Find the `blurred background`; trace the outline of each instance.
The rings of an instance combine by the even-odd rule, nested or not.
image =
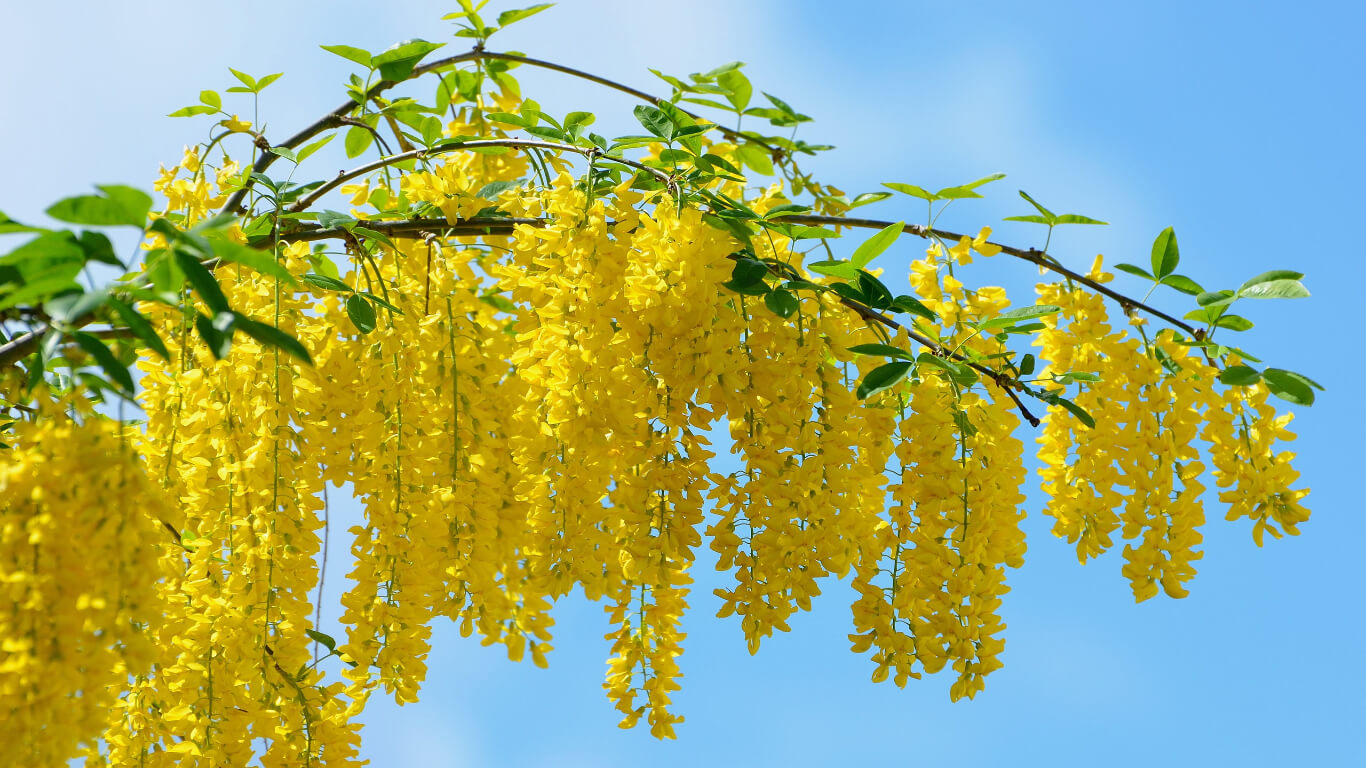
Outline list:
[[[1313,299],[1238,306],[1258,326],[1237,341],[1275,366],[1304,372],[1328,387],[1314,407],[1297,409],[1297,463],[1313,514],[1301,537],[1254,547],[1248,522],[1226,523],[1213,493],[1207,501],[1206,552],[1189,598],[1133,604],[1117,551],[1082,568],[1068,544],[1051,537],[1036,479],[1029,480],[1029,561],[1009,578],[1005,663],[975,701],[948,702],[948,676],[914,681],[904,690],[869,682],[872,664],[848,650],[850,589],[832,582],[812,610],[750,657],[735,619],[717,620],[708,552],[699,561],[676,710],[687,717],[676,742],[656,742],[645,727],[623,732],[601,689],[608,629],[602,608],[576,599],[561,603],[550,670],[519,664],[439,624],[421,702],[401,709],[377,695],[366,712],[365,749],[374,766],[844,765],[889,761],[929,765],[1349,765],[1361,760],[1364,664],[1361,544],[1366,538],[1359,488],[1366,422],[1357,388],[1365,370],[1353,333],[1362,293],[1363,76],[1362,5],[1342,2],[954,3],[785,0],[654,2],[567,0],[493,37],[492,50],[516,50],[667,95],[648,67],[681,76],[740,59],[753,83],[814,118],[797,137],[838,147],[802,165],[852,195],[892,181],[938,189],[1000,171],[1010,176],[983,189],[986,199],[954,203],[939,224],[963,232],[991,225],[1001,243],[1042,246],[1042,227],[999,220],[1033,211],[1015,192],[1022,188],[1048,207],[1112,222],[1057,230],[1050,252],[1083,271],[1096,254],[1144,265],[1155,234],[1174,225],[1186,273],[1209,288],[1232,287],[1269,268],[1302,270]],[[265,134],[278,141],[345,100],[341,84],[354,66],[317,46],[342,43],[377,51],[414,36],[448,44],[436,57],[468,47],[441,18],[456,2],[134,3],[6,3],[0,34],[0,211],[33,222],[52,201],[105,182],[150,188],[159,165],[179,162],[183,146],[205,140],[209,120],[164,118],[208,89],[234,86],[228,66],[256,75],[285,72],[260,98]],[[607,136],[638,132],[628,98],[555,73],[521,69],[513,73],[551,115],[582,108],[599,115],[594,130]],[[1037,272],[1000,256],[968,280],[1007,285],[1016,303],[1029,303]],[[905,264],[924,244],[906,235],[879,263],[892,290],[905,290]],[[924,209],[903,196],[858,210],[871,217],[921,222]],[[352,165],[335,143],[306,164],[320,179]],[[333,494],[334,532],[360,515]],[[1184,313],[1190,298],[1162,291],[1152,301]],[[251,120],[250,97],[229,95],[225,108]],[[332,536],[333,564],[348,554],[343,536]],[[324,610],[324,629],[337,634],[335,603]],[[1121,275],[1118,286],[1142,294],[1139,281]],[[491,14],[531,3],[494,1]]]

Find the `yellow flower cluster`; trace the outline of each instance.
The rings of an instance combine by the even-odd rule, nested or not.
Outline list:
[[[148,671],[154,657],[149,631],[162,621],[155,585],[161,577],[157,554],[166,548],[166,533],[157,519],[169,516],[169,502],[144,472],[128,427],[105,417],[78,411],[83,400],[75,395],[51,401],[39,395],[44,404],[34,419],[17,422],[6,436],[7,447],[0,454],[0,642],[0,766],[43,766],[83,748],[91,754],[108,713],[128,677]]]
[[[0,736],[23,765],[58,765],[84,744],[92,765],[355,765],[363,705],[379,689],[402,704],[418,700],[437,616],[542,667],[552,649],[553,603],[577,589],[605,605],[610,655],[604,688],[628,728],[644,718],[655,737],[672,738],[682,717],[672,711],[697,548],[709,545],[734,582],[716,590],[720,617],[736,615],[750,652],[813,603],[825,578],[853,576],[853,650],[871,654],[875,682],[953,669],[952,699],[974,696],[1001,661],[1006,569],[1023,565],[1023,452],[1014,383],[966,377],[957,357],[1016,361],[1003,339],[978,327],[1010,307],[1003,288],[967,288],[956,269],[999,251],[985,230],[956,244],[938,243],[910,267],[913,292],[938,318],[916,326],[938,346],[916,350],[905,327],[889,335],[834,291],[794,291],[796,311],[781,317],[759,298],[727,289],[740,245],[665,191],[587,189],[552,155],[537,170],[559,178],[480,197],[491,182],[521,181],[530,167],[524,154],[446,154],[396,178],[377,177],[344,188],[363,218],[366,203],[432,205],[453,223],[497,203],[508,215],[542,221],[504,234],[428,236],[347,241],[342,291],[283,281],[231,264],[216,269],[233,309],[297,337],[314,359],[309,367],[240,333],[222,360],[191,336],[199,298],[173,308],[148,306],[172,357],[141,361],[145,426],[131,448],[108,420],[51,413],[24,422],[0,466],[3,584],[14,608],[0,612]],[[1042,302],[1061,307],[1039,335],[1049,397],[1086,380],[1075,400],[1104,427],[1089,431],[1062,405],[1050,408],[1040,442],[1048,513],[1084,562],[1126,539],[1124,572],[1138,598],[1184,594],[1199,554],[1204,439],[1230,518],[1251,517],[1254,535],[1292,533],[1307,516],[1282,441],[1291,438],[1260,387],[1215,389],[1216,369],[1165,331],[1142,341],[1110,325],[1100,296],[1058,284],[1040,287]],[[319,633],[323,536],[330,536],[328,485],[354,493],[365,515],[352,529],[338,640]],[[219,206],[236,167],[225,162],[212,179],[196,150],[157,182],[173,212],[194,223]],[[872,342],[930,354],[899,384],[861,401],[854,389],[884,359],[848,350]],[[766,232],[749,255],[811,281],[792,240]],[[277,261],[296,277],[325,262],[304,242],[277,245]],[[752,196],[736,181],[716,187],[761,213],[787,201],[779,185]],[[723,472],[708,438],[717,423],[726,424],[735,471]],[[468,107],[448,131],[488,133]]]

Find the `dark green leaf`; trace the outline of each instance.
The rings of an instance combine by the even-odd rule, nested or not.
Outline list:
[[[900,382],[907,374],[912,366],[912,362],[895,362],[882,365],[869,372],[863,379],[857,387],[856,394],[859,399],[864,399],[885,391]]]
[[[1232,386],[1251,386],[1261,380],[1261,373],[1250,367],[1242,365],[1228,366],[1217,376],[1222,383]]]
[[[1310,381],[1299,374],[1282,369],[1268,368],[1263,373],[1263,378],[1270,392],[1274,395],[1293,404],[1309,406],[1313,404],[1315,397]]]
[[[124,394],[131,397],[134,390],[134,383],[128,369],[117,358],[101,340],[87,333],[77,332],[74,337],[78,345],[85,351],[92,356],[112,381],[117,384]]]
[[[1025,354],[1021,359],[1017,367],[1020,375],[1025,376],[1032,374],[1035,370],[1036,360],[1032,354]]]
[[[442,47],[445,43],[432,43],[419,39],[411,39],[399,43],[372,57],[370,65],[379,69],[381,75],[385,80],[400,81],[409,77],[415,67],[428,53]]]
[[[358,295],[352,294],[346,299],[346,309],[349,317],[356,328],[363,334],[368,334],[376,328],[376,315],[373,305]]]
[[[1190,278],[1183,275],[1176,274],[1172,274],[1165,277],[1161,280],[1161,284],[1165,285],[1183,293],[1194,296],[1203,293],[1204,289],[1197,283]]]
[[[261,273],[275,278],[289,285],[296,285],[295,277],[270,253],[238,243],[221,233],[212,233],[206,237],[214,256],[223,262],[241,264]]]
[[[108,237],[99,232],[87,230],[82,232],[78,238],[87,260],[99,262],[122,268],[123,264],[116,255],[112,244]]]
[[[352,288],[340,280],[333,277],[319,274],[310,273],[304,275],[302,278],[304,282],[326,290],[347,293],[353,292]]]
[[[977,381],[977,373],[969,366],[957,360],[938,356],[928,352],[922,352],[917,358],[918,362],[935,366],[945,371],[951,380],[960,386],[969,386]]]
[[[1152,274],[1138,266],[1126,263],[1119,263],[1114,266],[1116,270],[1144,278],[1150,280],[1155,280]]]
[[[784,289],[774,289],[767,293],[764,298],[765,304],[769,309],[780,317],[787,318],[796,313],[799,307],[799,302],[796,296]]]
[[[317,219],[320,226],[327,229],[338,228],[344,228],[349,229],[358,223],[357,219],[348,214],[328,209],[318,212]]]
[[[207,316],[197,313],[195,323],[196,329],[216,359],[223,359],[229,354],[231,343],[231,333],[221,330]]]
[[[925,305],[917,299],[908,295],[899,295],[894,300],[891,306],[893,310],[919,316],[931,322],[937,322],[937,315]]]
[[[519,188],[522,184],[522,180],[504,180],[486,183],[476,194],[476,197],[493,200],[504,192]]]
[[[233,312],[235,329],[243,332],[260,343],[264,346],[277,348],[297,358],[308,365],[312,365],[312,359],[306,348],[294,337],[269,324],[258,322],[240,313]]]
[[[1023,321],[1055,314],[1061,311],[1061,307],[1050,305],[1031,305],[1006,311],[997,317],[986,320],[976,324],[979,329],[986,330],[1010,327]]]
[[[1096,425],[1094,418],[1085,410],[1073,402],[1061,397],[1056,397],[1051,400],[1070,412],[1088,428],[1094,429]]]
[[[1226,314],[1219,317],[1215,323],[1215,327],[1220,328],[1224,328],[1233,331],[1244,331],[1249,330],[1254,327],[1253,323],[1245,318],[1237,315]]]
[[[649,105],[637,105],[634,110],[634,114],[639,122],[651,133],[667,141],[672,139],[677,126],[662,109]]]
[[[230,311],[229,305],[215,277],[191,254],[178,248],[174,252],[177,266],[181,269],[209,310],[215,313],[224,313]]]
[[[331,652],[335,652],[336,648],[336,643],[335,639],[328,635],[312,629],[308,629],[304,631],[308,637],[325,647]]]
[[[1173,227],[1167,227],[1157,236],[1152,247],[1151,262],[1154,277],[1160,279],[1172,274],[1179,263],[1179,251]]]
[[[898,358],[906,360],[913,360],[914,356],[909,352],[894,346],[874,343],[875,344],[861,344],[847,348],[855,354]]]
[[[107,302],[119,316],[125,326],[130,330],[151,349],[165,360],[170,361],[169,351],[149,321],[133,306],[117,298],[111,298]]]

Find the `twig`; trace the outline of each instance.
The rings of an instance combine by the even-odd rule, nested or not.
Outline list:
[[[435,61],[415,68],[405,81],[379,81],[364,94],[367,102],[400,83],[461,63],[478,60],[499,60],[515,62],[563,73],[631,95],[653,105],[658,106],[669,101],[631,87],[584,71],[549,62],[509,53],[487,51],[477,48],[467,52]],[[360,104],[355,99],[350,99],[281,143],[272,146],[294,149],[326,130],[344,125],[343,119]],[[716,128],[728,139],[748,141],[763,147],[773,153],[785,153],[785,150],[731,128],[717,124]],[[248,177],[246,183],[231,195],[220,213],[236,212],[254,182]],[[264,151],[252,168],[253,173],[263,173],[275,160],[277,156]],[[697,114],[673,105],[680,112],[696,120],[706,119]]]
[[[1119,293],[1090,278],[1051,261],[1044,252],[1032,248],[1022,249],[998,243],[990,243],[1000,248],[1002,252],[1065,276],[1094,290],[1116,301],[1127,309],[1140,309],[1194,336],[1198,335],[1196,329],[1181,320],[1139,301]],[[781,221],[813,225],[825,225],[875,229],[883,229],[894,223],[880,220],[819,215],[792,215],[781,217]],[[966,235],[907,223],[902,231],[927,239],[936,237],[948,241],[958,242]]]
[[[629,159],[606,156],[596,147],[582,147],[570,144],[528,139],[503,138],[464,141],[431,148],[424,148],[382,158],[350,170],[341,172],[330,181],[324,184],[293,205],[289,210],[296,212],[305,210],[327,193],[347,181],[387,166],[408,160],[419,159],[459,151],[487,147],[503,147],[519,149],[544,149],[573,152],[591,158],[604,158],[649,173],[678,193],[678,183],[666,172]]]

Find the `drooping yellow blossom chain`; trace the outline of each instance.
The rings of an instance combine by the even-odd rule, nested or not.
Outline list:
[[[141,360],[145,426],[134,436],[95,414],[62,415],[70,400],[16,428],[0,465],[0,580],[10,600],[0,611],[0,740],[15,745],[0,765],[56,765],[83,748],[92,765],[356,765],[362,707],[378,690],[402,703],[418,701],[436,618],[543,667],[552,648],[553,603],[577,589],[606,608],[606,689],[626,728],[644,719],[656,737],[671,738],[683,717],[672,711],[698,549],[708,546],[734,582],[714,591],[722,618],[734,614],[751,653],[821,594],[822,579],[853,577],[853,650],[871,654],[875,682],[953,669],[952,699],[974,696],[1002,662],[1006,571],[1024,563],[1024,460],[1014,380],[963,378],[950,363],[966,354],[1015,364],[1014,352],[980,325],[1009,311],[1003,288],[965,286],[958,268],[999,251],[986,236],[935,245],[909,271],[914,295],[936,319],[886,331],[804,266],[795,240],[769,233],[753,242],[754,259],[810,284],[786,315],[730,287],[739,244],[671,190],[585,184],[559,155],[450,153],[342,187],[363,221],[389,205],[421,205],[451,226],[493,206],[526,224],[483,235],[447,235],[439,218],[415,238],[348,232],[336,277],[293,282],[231,263],[213,265],[234,309],[297,337],[313,360],[309,366],[240,333],[220,360],[188,333],[204,297],[147,309],[171,355]],[[1050,517],[1084,562],[1112,548],[1117,531],[1135,597],[1184,596],[1199,553],[1206,454],[1230,519],[1251,518],[1254,539],[1291,533],[1308,517],[1288,454],[1274,444],[1293,437],[1267,403],[1265,387],[1216,387],[1217,370],[1166,331],[1145,338],[1111,327],[1100,295],[1051,283],[1039,295],[1058,309],[1039,334],[1045,397],[1069,386],[1058,374],[1090,375],[1075,402],[1106,428],[1089,431],[1063,406],[1049,408],[1038,451]],[[346,579],[336,640],[315,627],[330,518],[329,495],[344,486],[364,512],[348,535]],[[222,205],[235,164],[210,168],[194,149],[157,181],[172,214],[191,226]],[[906,381],[862,399],[856,385],[879,361],[849,348],[884,343],[922,353]],[[329,257],[281,234],[268,247],[289,275],[315,274]],[[781,184],[758,191],[724,180],[713,187],[763,213],[787,201]],[[447,125],[448,135],[498,135],[468,106]],[[718,424],[734,461],[716,458]],[[708,149],[739,164],[733,144]],[[522,183],[534,166],[550,184]],[[63,540],[90,542],[78,558]],[[500,109],[520,107],[503,92]]]

